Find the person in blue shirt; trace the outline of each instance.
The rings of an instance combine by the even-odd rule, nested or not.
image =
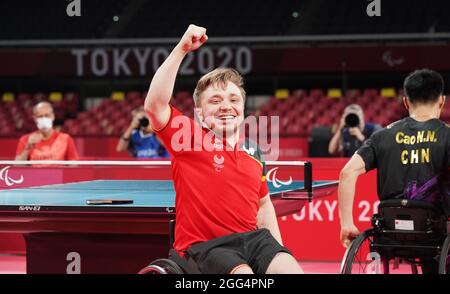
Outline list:
[[[132,156],[136,158],[168,158],[169,154],[159,140],[155,135],[149,122],[149,120],[144,110],[143,106],[142,106],[132,110],[132,120],[129,126],[119,140],[116,149],[118,152],[129,151]]]
[[[329,153],[332,155],[339,154],[344,157],[351,157],[375,131],[382,129],[380,125],[368,122],[365,122],[363,109],[358,104],[351,104],[346,107],[343,115],[341,118],[340,124],[338,129],[329,143]]]

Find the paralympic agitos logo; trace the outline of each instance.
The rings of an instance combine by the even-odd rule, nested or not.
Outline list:
[[[287,186],[291,184],[292,184],[293,180],[292,177],[289,177],[289,180],[285,181],[284,181],[277,179],[277,173],[278,167],[275,167],[267,172],[266,179],[267,177],[268,182],[271,182],[275,188],[279,188],[282,186]]]
[[[24,179],[22,175],[21,175],[19,179],[14,179],[10,177],[9,176],[9,170],[10,166],[7,166],[0,170],[0,180],[4,182],[6,185],[6,186],[10,187],[16,184],[20,184],[23,183]]]

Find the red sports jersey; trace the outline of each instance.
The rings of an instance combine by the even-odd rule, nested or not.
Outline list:
[[[36,144],[32,147],[30,151],[28,156],[28,160],[78,160],[79,157],[73,140],[69,135],[61,132],[53,131],[51,137]],[[26,146],[29,138],[33,133],[31,133],[21,137],[16,151],[16,155],[21,154]]]
[[[268,194],[268,189],[264,173],[264,167],[256,147],[249,147],[247,142],[242,142],[237,145],[245,148],[236,148],[232,151],[226,151],[225,141],[215,138],[214,133],[208,129],[203,128],[171,106],[171,116],[165,127],[160,130],[155,131],[173,157],[172,164],[172,169],[176,194],[176,235],[174,247],[179,252],[186,250],[193,244],[230,234],[246,232],[256,229],[259,204],[260,199]],[[201,145],[204,140],[207,144]],[[196,132],[194,137],[194,128]]]

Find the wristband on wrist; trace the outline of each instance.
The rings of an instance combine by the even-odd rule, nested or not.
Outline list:
[[[127,138],[123,136],[120,138],[125,141],[130,141],[130,138],[129,137]]]

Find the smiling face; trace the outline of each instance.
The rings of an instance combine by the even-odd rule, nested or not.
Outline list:
[[[229,137],[238,134],[239,127],[244,118],[245,91],[243,87],[243,78],[236,70],[228,68],[218,68],[203,76],[198,82],[194,94],[194,101],[196,106],[195,110],[197,115],[205,126],[222,136]]]
[[[228,82],[224,85],[215,84],[210,86],[201,94],[200,101],[200,105],[197,105],[196,111],[201,121],[210,129],[219,134],[223,134],[227,137],[236,133],[244,119],[244,98],[238,86],[232,82]]]

